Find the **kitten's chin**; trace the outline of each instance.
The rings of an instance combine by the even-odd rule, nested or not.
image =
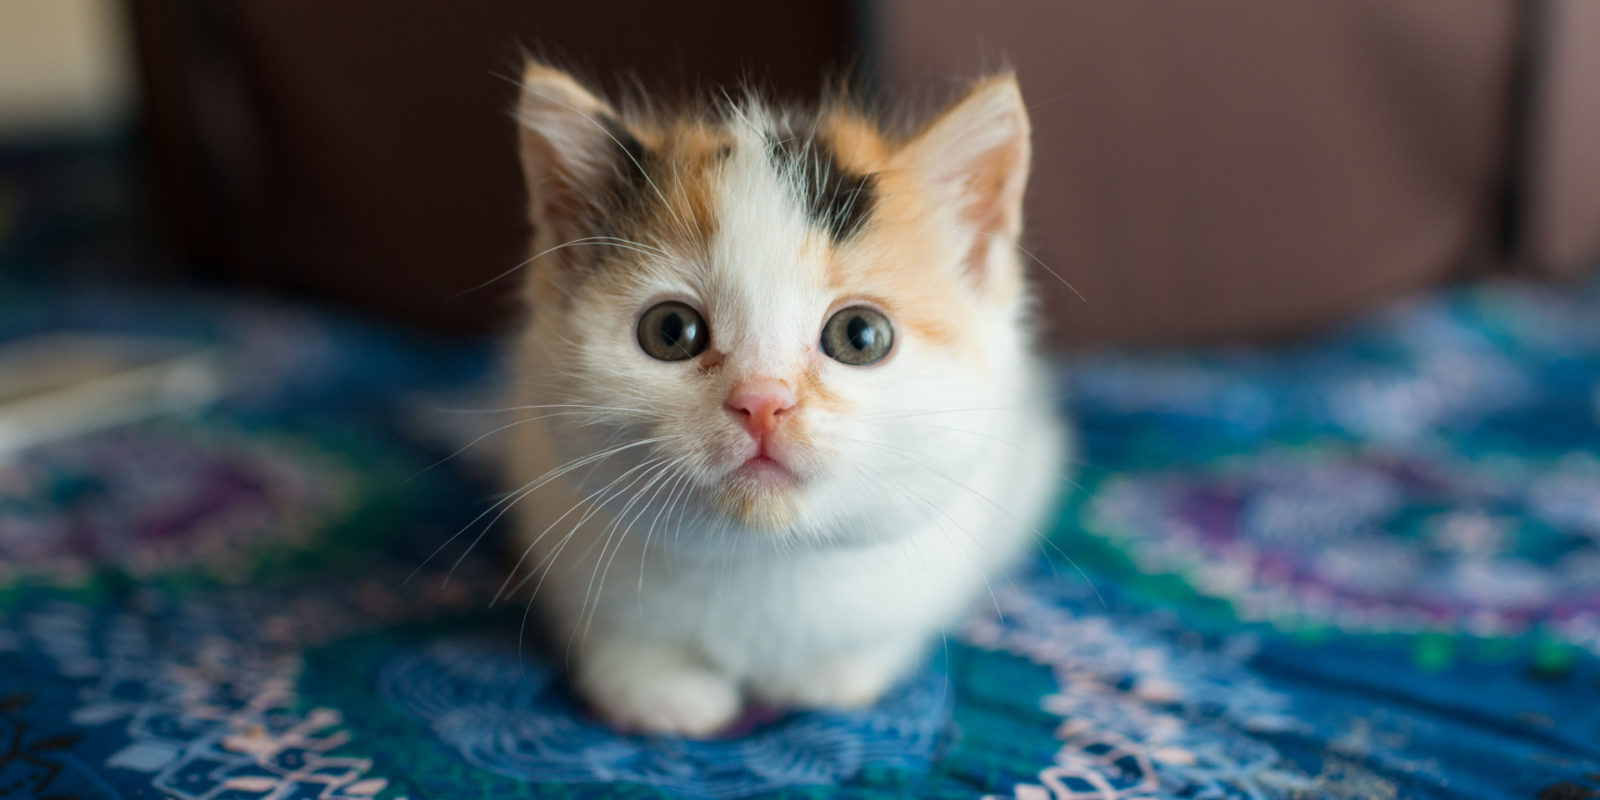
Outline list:
[[[710,500],[717,509],[732,519],[747,527],[764,530],[784,530],[792,528],[801,520],[801,488],[794,482],[773,480],[764,476],[736,474],[730,476],[723,485],[711,493]]]

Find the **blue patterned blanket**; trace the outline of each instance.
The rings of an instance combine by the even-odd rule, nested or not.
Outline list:
[[[424,471],[451,448],[433,410],[470,396],[492,370],[487,349],[446,346],[281,307],[208,298],[53,295],[0,300],[0,341],[56,330],[154,334],[213,345],[232,382],[217,401],[195,410],[57,439],[0,462],[0,798],[261,799],[625,797],[746,798],[1498,798],[1537,800],[1600,798],[1600,289],[1498,285],[1464,289],[1395,306],[1331,337],[1276,348],[1103,354],[1074,359],[1062,380],[1086,441],[1080,488],[1061,510],[1047,553],[986,597],[922,671],[872,710],[753,720],[733,736],[702,742],[620,736],[593,722],[568,694],[562,662],[518,643],[521,606],[489,607],[503,567],[491,540],[469,554],[453,547],[408,581],[412,569],[485,506],[494,486],[464,458]]]

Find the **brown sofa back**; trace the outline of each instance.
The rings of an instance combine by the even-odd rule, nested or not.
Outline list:
[[[526,258],[526,218],[511,110],[523,46],[594,78],[610,92],[639,87],[663,93],[750,80],[784,96],[817,96],[820,72],[846,63],[850,32],[846,3],[827,0],[795,7],[724,0],[679,4],[648,2],[562,3],[521,0],[333,2],[318,0],[137,0],[149,122],[160,165],[162,200],[179,254],[200,275],[318,298],[447,331],[470,332],[502,328],[515,311],[514,279],[462,294]]]
[[[886,0],[882,27],[886,84],[909,87],[960,62],[970,70],[998,52],[1014,63],[1034,113],[1036,169],[1030,189],[1029,226],[1036,253],[1084,294],[1085,303],[1044,277],[1054,330],[1073,341],[1187,339],[1296,329],[1339,317],[1382,297],[1446,279],[1482,257],[1502,177],[1516,20],[1509,3],[1414,2],[1278,3],[1232,0],[1192,3],[1134,0],[1105,3],[976,4],[953,0]]]
[[[492,73],[513,71],[517,42],[552,46],[615,85],[617,69],[631,69],[651,88],[734,81],[753,72],[792,97],[814,94],[825,71],[853,61],[868,66],[890,98],[947,99],[963,79],[1004,64],[1016,66],[1036,121],[1035,168],[1029,196],[1029,249],[1081,292],[1086,302],[1039,270],[1046,319],[1058,343],[1189,341],[1306,331],[1399,293],[1462,277],[1509,271],[1575,275],[1600,242],[1600,4],[1587,0],[1347,0],[1337,3],[1282,3],[1271,0],[1007,2],[888,0],[774,6],[723,1],[675,6],[629,1],[600,6],[497,0],[442,7],[428,0],[392,0],[376,18],[369,8],[313,0],[237,0],[226,4],[140,0],[154,136],[165,155],[167,198],[191,262],[214,274],[331,299],[442,328],[470,331],[504,324],[511,285],[448,298],[521,260],[523,219],[507,105],[512,87]]]
[[[1519,264],[1530,271],[1570,277],[1591,269],[1600,253],[1600,4],[1589,0],[1545,0],[1536,30],[1541,46],[1534,62],[1528,112],[1530,121],[1523,179],[1527,226]]]

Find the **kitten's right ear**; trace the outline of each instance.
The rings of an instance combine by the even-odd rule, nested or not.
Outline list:
[[[530,217],[536,231],[552,230],[564,237],[580,235],[579,228],[585,216],[597,210],[595,204],[609,180],[616,176],[617,161],[631,145],[637,148],[637,141],[621,124],[614,110],[565,72],[531,61],[525,68],[517,110],[522,167],[530,201]]]

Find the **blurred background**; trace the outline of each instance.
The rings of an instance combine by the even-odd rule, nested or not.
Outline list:
[[[810,0],[806,2],[591,0],[0,0],[0,740],[0,797],[333,798],[612,796],[619,777],[642,785],[627,796],[750,796],[988,797],[1600,798],[1600,274],[1600,0]],[[877,710],[758,721],[736,738],[664,748],[596,726],[567,694],[559,649],[541,653],[521,595],[496,589],[532,576],[507,510],[519,503],[567,503],[590,475],[502,494],[504,431],[536,418],[590,425],[587,414],[505,407],[500,342],[517,315],[515,280],[468,291],[523,260],[527,233],[510,107],[525,50],[574,66],[607,91],[695,92],[746,81],[802,102],[842,72],[888,108],[931,111],[988,69],[1017,69],[1036,131],[1025,246],[1083,295],[1034,270],[1050,344],[1064,355],[1049,373],[1074,421],[1077,463],[1035,565],[985,592],[970,623],[953,627],[931,669]],[[627,510],[654,484],[639,477],[580,502]],[[974,447],[1032,447],[981,434]]]
[[[8,0],[0,6],[0,285],[174,283],[247,288],[344,307],[434,331],[470,335],[503,329],[512,311],[510,282],[456,296],[521,260],[525,233],[509,108],[524,47],[576,66],[609,89],[636,84],[667,94],[750,80],[784,99],[814,98],[826,75],[846,72],[891,107],[932,108],[984,69],[1015,66],[1036,119],[1036,166],[1029,198],[1029,247],[1087,299],[1045,278],[1046,315],[1055,344],[1166,343],[1275,336],[1315,329],[1398,293],[1495,273],[1571,277],[1592,262],[1600,240],[1600,5],[1584,0],[1359,0],[1327,5],[1225,0],[1176,6],[1156,0],[1097,3],[834,0],[779,5],[736,2],[580,4],[487,0],[442,9],[436,2],[328,3],[317,0]]]

